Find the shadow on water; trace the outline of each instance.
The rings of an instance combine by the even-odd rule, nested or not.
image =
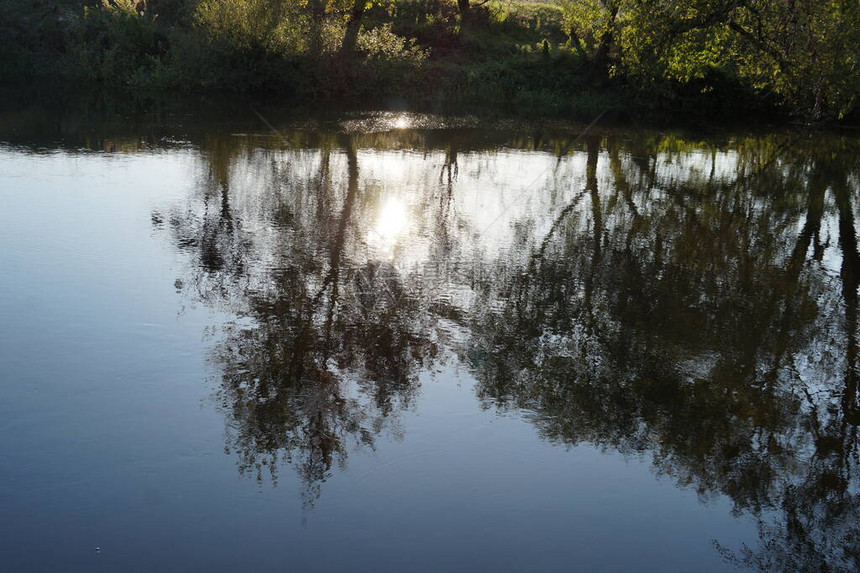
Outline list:
[[[153,211],[153,224],[189,261],[176,286],[187,297],[233,315],[211,346],[210,360],[227,429],[227,444],[243,474],[276,481],[279,468],[290,465],[305,483],[305,503],[312,506],[330,472],[343,467],[352,448],[372,448],[380,434],[403,438],[400,416],[417,402],[420,374],[445,361],[460,364],[474,377],[476,397],[484,408],[527,412],[538,433],[555,444],[583,444],[651,458],[654,471],[707,498],[728,496],[736,512],[757,518],[761,545],[734,552],[715,544],[727,560],[764,571],[850,571],[860,569],[860,477],[857,315],[860,266],[855,224],[860,188],[858,141],[834,136],[791,133],[710,138],[596,129],[577,142],[578,130],[564,127],[507,130],[450,119],[402,115],[370,114],[308,127],[289,122],[275,135],[257,125],[256,134],[193,133],[184,142],[203,159],[198,186],[185,200]]]

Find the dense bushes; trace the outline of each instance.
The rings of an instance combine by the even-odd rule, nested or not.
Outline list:
[[[509,0],[469,3],[462,0],[107,0],[0,0],[0,78],[48,75],[154,88],[268,90],[318,96],[410,95],[419,97],[475,100],[533,106],[540,111],[575,108],[585,110],[617,104],[657,108],[689,105],[688,109],[717,109],[725,114],[780,104],[787,110],[812,119],[841,116],[856,109],[860,6],[847,0],[773,0],[560,0],[554,3]]]
[[[711,78],[730,79],[736,87],[752,88],[746,93],[762,94],[782,103],[792,111],[813,120],[850,113],[856,106],[860,83],[860,4],[855,0],[687,0],[680,2],[661,0],[561,0],[564,4],[565,26],[578,50],[589,55],[597,64],[641,86],[652,86],[669,81],[679,84],[697,83],[706,90],[714,88],[707,80]]]

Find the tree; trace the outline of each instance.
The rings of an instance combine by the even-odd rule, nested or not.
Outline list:
[[[796,112],[811,120],[840,116],[854,108],[860,88],[860,47],[860,8],[857,3],[845,0],[813,0],[806,2],[791,0],[694,0],[682,3],[659,0],[567,0],[565,4],[566,26],[576,47],[590,58],[596,71],[603,75],[622,73],[646,85],[660,78],[686,82],[720,74],[745,82],[762,93],[772,92]]]

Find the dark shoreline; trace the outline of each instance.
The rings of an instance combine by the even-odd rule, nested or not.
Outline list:
[[[194,117],[213,118],[235,117],[236,109],[247,108],[249,117],[253,117],[252,109],[277,116],[299,116],[308,112],[341,116],[346,113],[405,112],[453,117],[471,117],[485,124],[502,121],[519,121],[543,129],[556,124],[560,126],[587,124],[599,118],[599,125],[609,129],[613,127],[692,131],[701,134],[749,133],[787,130],[837,131],[849,134],[860,127],[860,117],[851,117],[836,121],[805,123],[777,110],[735,110],[734,114],[716,114],[706,108],[687,105],[678,108],[645,106],[617,100],[604,106],[580,106],[574,101],[568,106],[550,107],[507,102],[483,102],[470,99],[448,99],[432,94],[422,96],[406,95],[312,98],[305,94],[280,94],[276,92],[237,92],[213,89],[186,90],[143,88],[52,78],[37,77],[0,81],[0,113],[7,109],[37,108],[50,115],[66,112],[72,107],[77,113],[104,121],[111,118],[146,117],[193,113]],[[606,100],[619,96],[610,92]]]

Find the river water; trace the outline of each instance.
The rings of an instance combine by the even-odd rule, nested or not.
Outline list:
[[[19,99],[0,108],[0,569],[11,572],[348,571],[678,571],[854,571],[860,568],[858,333],[860,139],[851,135],[803,131],[677,130],[405,112],[323,112],[242,105],[158,106],[135,110],[69,99],[54,107]]]

